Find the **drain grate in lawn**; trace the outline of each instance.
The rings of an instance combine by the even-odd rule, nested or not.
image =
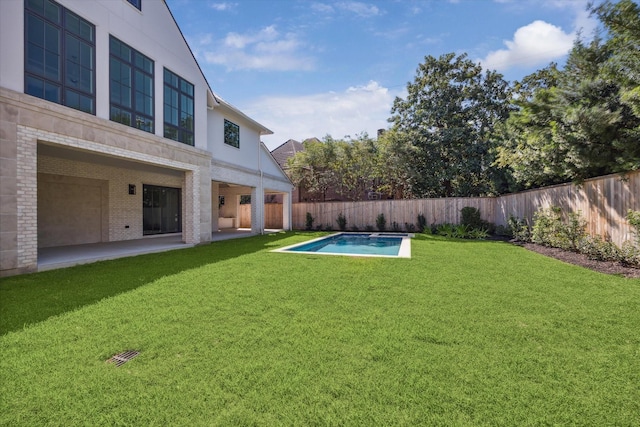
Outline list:
[[[131,350],[127,350],[127,351],[117,354],[113,356],[105,362],[115,364],[117,368],[118,367],[129,361],[139,355],[138,351]]]

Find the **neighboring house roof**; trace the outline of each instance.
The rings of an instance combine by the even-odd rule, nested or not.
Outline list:
[[[270,152],[282,169],[287,169],[287,160],[292,157],[297,153],[304,150],[303,144],[299,142],[291,139],[282,144]]]

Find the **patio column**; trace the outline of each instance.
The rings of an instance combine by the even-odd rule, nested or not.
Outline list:
[[[283,198],[283,207],[282,205],[283,213],[283,230],[291,230],[292,217],[291,192],[287,192],[282,194]]]
[[[264,232],[264,192],[262,187],[253,187],[251,193],[251,227],[252,233],[261,234]]]
[[[199,170],[194,170],[184,171],[184,218],[183,239],[186,244],[195,244],[199,243],[200,233],[200,199]]]

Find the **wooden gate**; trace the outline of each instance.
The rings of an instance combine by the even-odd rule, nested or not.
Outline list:
[[[283,228],[283,204],[273,203],[269,203],[264,205],[265,228],[270,229],[279,229]],[[251,204],[243,204],[239,206],[239,228],[251,228]]]

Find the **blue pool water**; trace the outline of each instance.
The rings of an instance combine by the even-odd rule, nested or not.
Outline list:
[[[404,243],[406,253],[406,246],[411,244],[408,240],[408,235],[394,234],[348,233],[342,233],[285,248],[277,251],[286,252],[294,252],[345,255],[377,256],[406,257],[406,254],[400,255],[401,249]]]

